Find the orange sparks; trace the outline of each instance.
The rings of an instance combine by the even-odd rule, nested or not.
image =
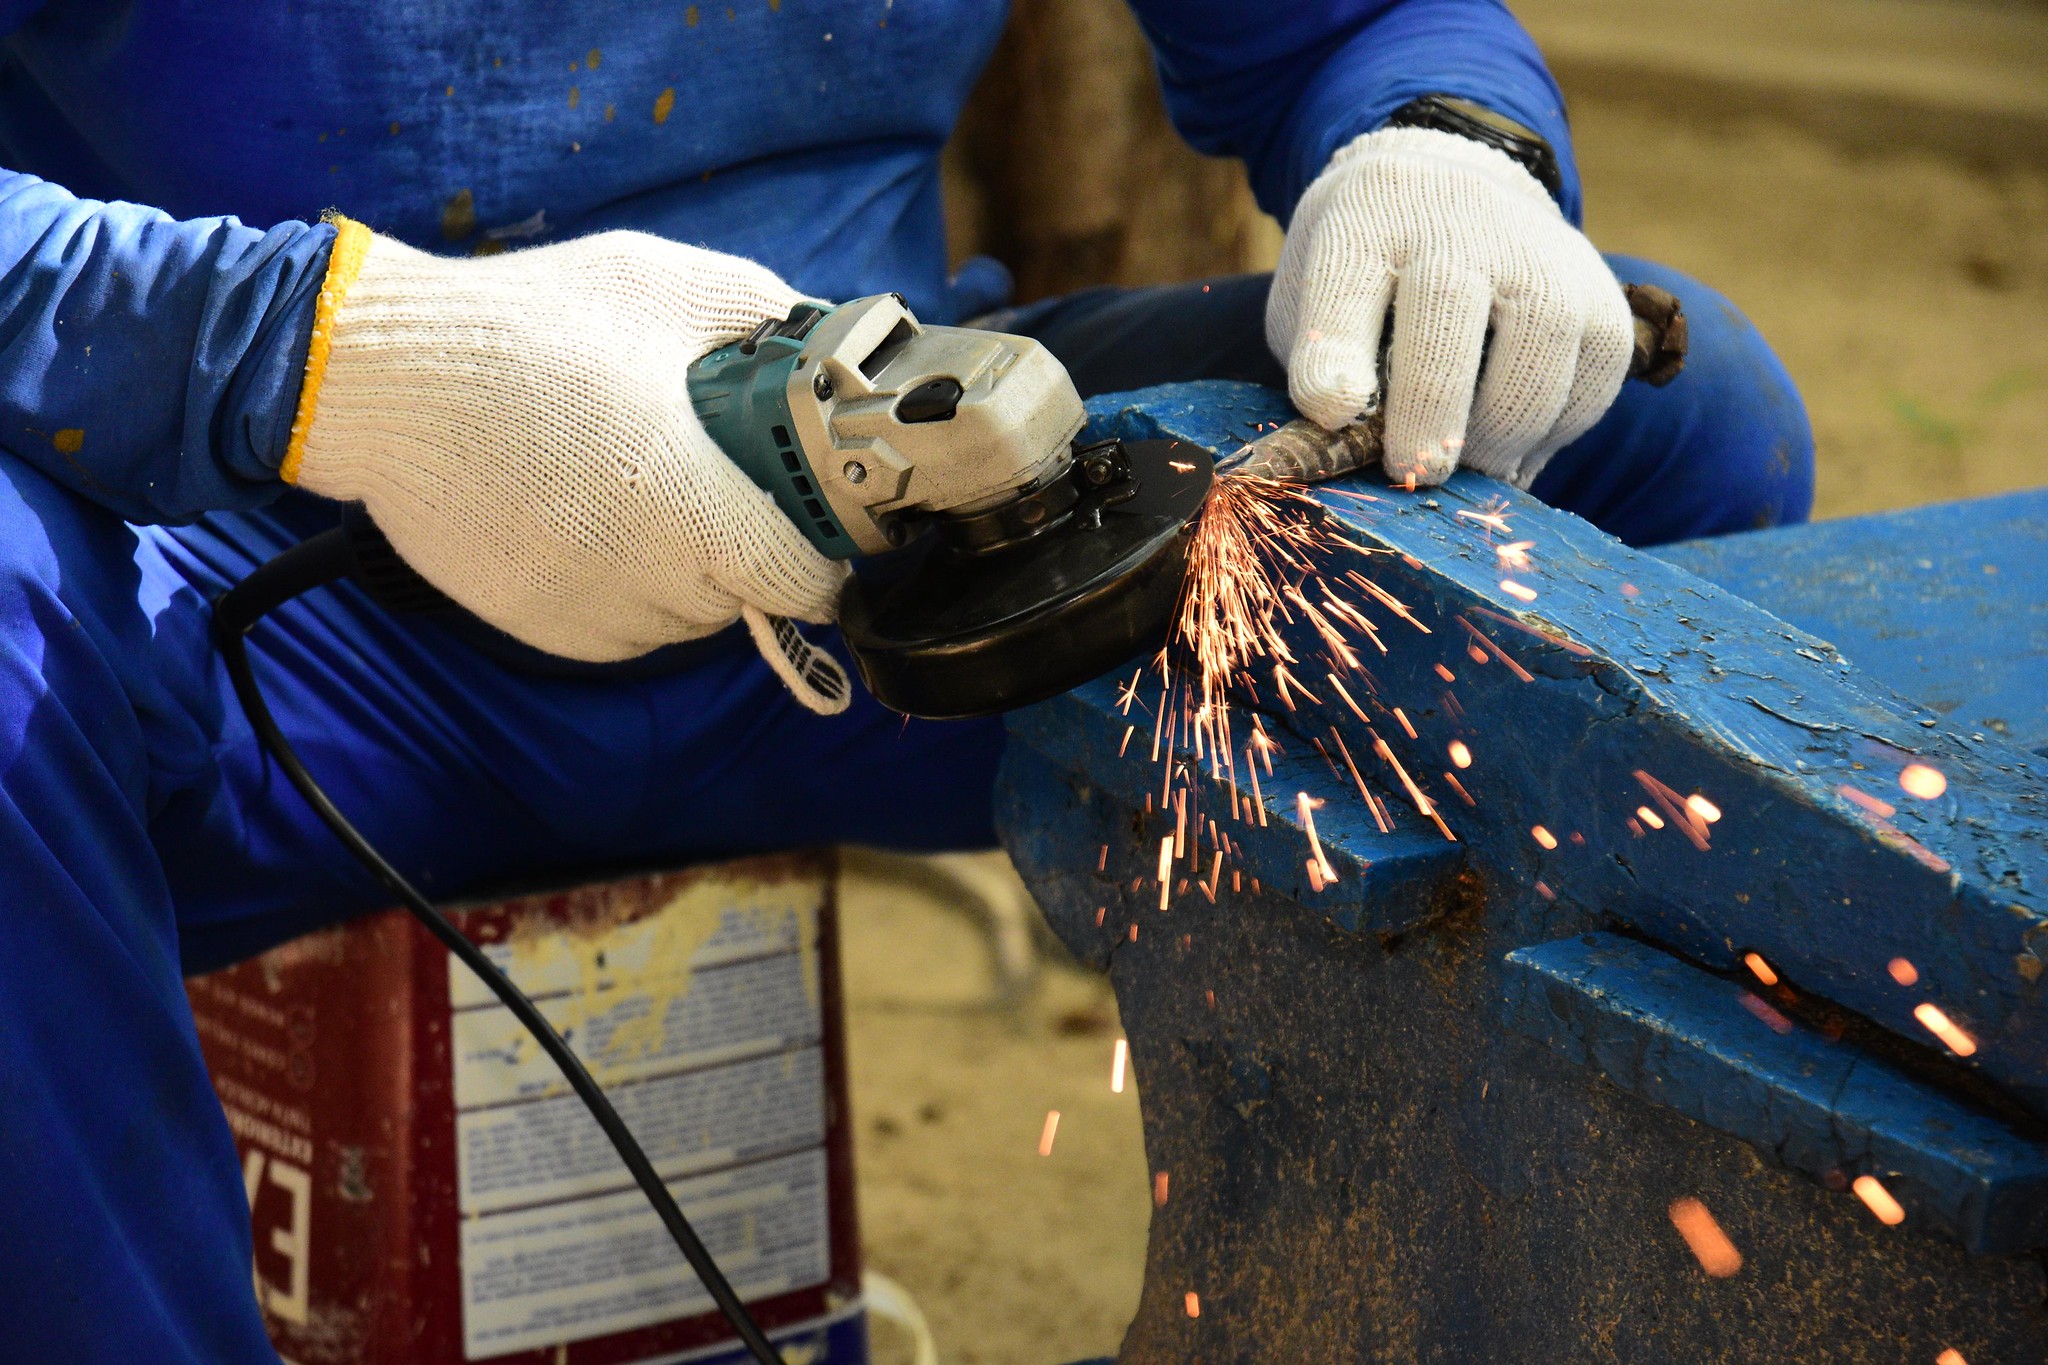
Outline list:
[[[1326,883],[1319,863],[1314,857],[1305,861],[1305,867],[1312,891],[1318,893],[1324,890]]]
[[[1436,673],[1447,683],[1456,683],[1456,677],[1449,668],[1439,662],[1435,667]]]
[[[1558,840],[1548,829],[1541,825],[1537,825],[1531,828],[1532,836],[1538,844],[1547,850],[1555,850],[1558,845]]]
[[[1933,1033],[1956,1055],[1968,1057],[1977,1051],[1977,1044],[1971,1036],[1949,1019],[1945,1013],[1932,1003],[1922,1003],[1914,1008],[1914,1016],[1923,1026]]]
[[[1942,772],[1926,764],[1912,763],[1899,772],[1898,785],[1909,794],[1921,800],[1935,800],[1947,791],[1948,781]]]
[[[1381,758],[1392,766],[1420,813],[1434,822],[1447,841],[1456,841],[1456,837],[1441,818],[1434,805],[1409,775],[1384,740],[1374,733],[1375,751]]]
[[[1535,601],[1539,597],[1537,591],[1514,579],[1506,578],[1499,581],[1499,588],[1508,595],[1526,603]]]
[[[1740,1272],[1743,1257],[1703,1203],[1695,1198],[1685,1197],[1672,1202],[1668,1215],[1707,1275],[1716,1278],[1728,1278]]]
[[[1715,804],[1700,794],[1694,793],[1685,799],[1686,806],[1703,820],[1710,824],[1720,820],[1722,812]]]
[[[1114,1043],[1111,1082],[1112,1093],[1120,1094],[1124,1091],[1128,1058],[1128,1044],[1126,1039],[1120,1038]]]
[[[1853,1191],[1880,1221],[1890,1227],[1904,1222],[1906,1215],[1905,1210],[1884,1186],[1874,1176],[1864,1175],[1856,1178],[1852,1185]]]
[[[1954,1348],[1948,1348],[1943,1350],[1936,1360],[1935,1365],[1968,1365],[1966,1358]]]
[[[1702,812],[1691,806],[1691,798],[1680,798],[1677,792],[1643,770],[1637,769],[1632,774],[1641,786],[1646,790],[1668,818],[1702,853],[1710,848],[1706,820]],[[1719,810],[1715,808],[1715,817],[1719,817]]]
[[[1496,554],[1503,568],[1516,569],[1526,569],[1530,567],[1530,560],[1528,552],[1536,543],[1532,540],[1523,540],[1496,547]]]
[[[1634,584],[1627,582],[1623,582],[1620,586],[1620,590],[1625,597],[1634,598],[1640,595],[1640,591]]]
[[[1473,761],[1470,749],[1464,742],[1455,740],[1448,745],[1448,754],[1455,767],[1462,770],[1470,767]]]
[[[1153,1181],[1153,1201],[1156,1207],[1164,1207],[1168,1201],[1169,1191],[1169,1173],[1163,1170],[1155,1173]]]
[[[1740,995],[1740,1003],[1761,1022],[1778,1034],[1790,1034],[1795,1026],[1791,1020],[1757,996],[1745,991]]]
[[[1665,827],[1665,821],[1655,812],[1646,806],[1639,806],[1635,814],[1648,828],[1660,830]]]
[[[1191,1319],[1199,1319],[1201,1310],[1199,1295],[1194,1291],[1188,1291],[1184,1297],[1184,1304],[1186,1315]]]
[[[1476,807],[1476,801],[1452,772],[1446,770],[1443,775],[1447,783],[1469,807]]]
[[[1119,757],[1122,757],[1127,749],[1130,740],[1135,730],[1135,725],[1128,725],[1119,748]]]
[[[1780,979],[1778,975],[1760,955],[1754,952],[1745,953],[1744,962],[1763,985],[1770,986],[1777,985]]]
[[[1162,838],[1158,862],[1157,879],[1160,886],[1160,909],[1166,910],[1170,893],[1171,868],[1174,855],[1174,837],[1169,835]]]
[[[1503,515],[1494,511],[1460,509],[1453,514],[1458,518],[1469,520],[1480,524],[1491,530],[1495,530],[1505,534],[1509,531],[1508,523]]]
[[[1106,863],[1109,846],[1105,844],[1101,846],[1098,861],[1098,872],[1102,872],[1106,870]]]
[[[1313,810],[1315,803],[1306,792],[1298,792],[1297,811],[1308,838],[1313,855],[1311,866],[1312,873],[1319,872],[1321,885],[1317,885],[1315,889],[1320,891],[1323,885],[1337,883],[1338,877],[1321,848],[1313,817]]]
[[[1419,738],[1418,734],[1401,707],[1393,707],[1393,714],[1404,731],[1411,740]]]
[[[1472,640],[1470,653],[1476,662],[1485,663],[1488,654],[1502,662],[1522,682],[1533,682],[1533,676],[1486,635],[1461,614],[1457,619],[1471,635]]]
[[[1913,986],[1919,979],[1919,974],[1914,964],[1901,956],[1889,961],[1887,970],[1896,983],[1902,986]]]
[[[1325,674],[1329,681],[1351,710],[1362,722],[1368,719],[1350,694],[1336,677],[1334,673]]]
[[[1052,1152],[1061,1115],[1059,1110],[1049,1110],[1045,1118],[1038,1146],[1038,1151],[1041,1157],[1049,1157]]]
[[[1889,803],[1867,793],[1847,782],[1837,785],[1836,793],[1879,819],[1887,819],[1896,813],[1896,808]]]

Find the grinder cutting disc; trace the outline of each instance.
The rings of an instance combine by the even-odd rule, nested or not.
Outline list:
[[[1068,520],[1036,538],[1000,551],[973,553],[930,535],[921,549],[864,564],[841,598],[840,626],[864,680],[880,702],[905,714],[938,720],[1002,712],[1049,698],[1163,643],[1180,595],[1193,528],[1214,478],[1210,453],[1182,442],[1155,440],[1123,443],[1131,483],[1108,491],[1125,499],[1111,502],[1089,493]]]

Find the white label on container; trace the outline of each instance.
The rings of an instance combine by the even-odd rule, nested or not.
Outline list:
[[[748,1299],[822,1284],[830,1275],[825,1099],[815,926],[825,888],[816,880],[707,879],[693,883],[656,912],[623,924],[561,926],[535,915],[490,953],[536,1001],[605,1088],[736,1289]],[[458,963],[450,960],[451,1022],[465,1350],[471,1360],[582,1340],[705,1313],[712,1304],[597,1125],[529,1034]]]

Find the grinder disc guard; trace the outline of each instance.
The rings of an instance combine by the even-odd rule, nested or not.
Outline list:
[[[1183,442],[1155,440],[1122,443],[1131,483],[1103,491],[1129,497],[1117,502],[1089,492],[1069,520],[1036,538],[995,552],[970,553],[933,534],[908,551],[867,561],[845,589],[839,613],[842,632],[868,689],[886,706],[912,716],[944,720],[996,713],[1048,699],[1164,642],[1180,596],[1193,528],[1214,478],[1210,452]]]

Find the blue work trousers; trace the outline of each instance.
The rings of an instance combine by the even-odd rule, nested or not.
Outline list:
[[[240,1365],[274,1361],[251,1293],[249,1217],[233,1142],[205,1073],[181,978],[387,901],[259,751],[209,639],[209,601],[275,552],[334,521],[333,509],[301,495],[183,527],[136,527],[0,453],[0,1171],[0,1360]],[[441,626],[389,616],[346,585],[295,599],[252,632],[257,673],[281,724],[332,797],[401,870],[435,896],[845,840],[929,850],[991,843],[991,784],[1003,741],[1000,721],[906,722],[861,696],[846,715],[825,720],[796,707],[744,642],[702,649],[688,666],[650,677],[547,676],[510,669]],[[1800,519],[1811,494],[1811,440],[1795,390],[1762,340],[1721,297],[1667,271],[1628,261],[1622,273],[1675,289],[1693,318],[1693,359],[1683,379],[1661,392],[1631,385],[1611,413],[1546,472],[1535,491],[1641,543]],[[1260,340],[1263,279],[1079,296],[1015,313],[1012,325],[1042,334],[1090,390],[1201,376],[1280,380]]]

